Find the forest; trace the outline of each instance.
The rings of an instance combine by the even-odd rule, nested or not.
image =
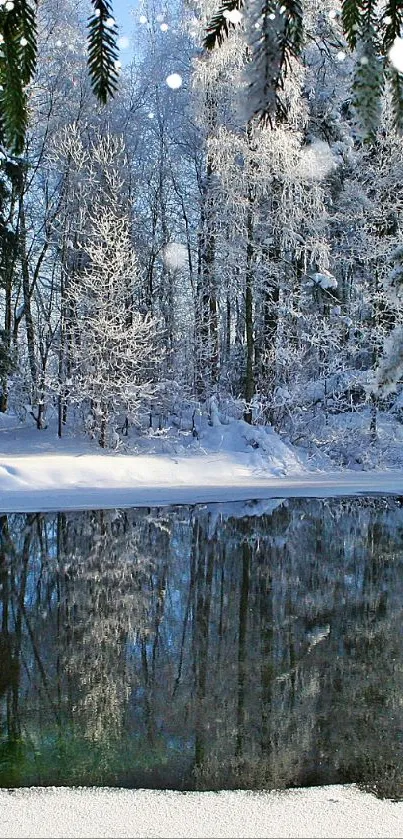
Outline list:
[[[392,87],[385,84],[375,130],[367,134],[357,112],[350,83],[357,60],[364,73],[368,60],[363,44],[352,55],[343,32],[340,2],[304,0],[304,46],[299,56],[291,57],[279,96],[281,107],[271,121],[250,117],[242,13],[229,10],[231,29],[219,48],[207,52],[203,45],[208,23],[216,7],[210,0],[178,0],[174,3],[144,2],[132,11],[133,31],[120,37],[117,92],[104,106],[94,97],[87,71],[86,10],[74,0],[42,0],[38,7],[38,60],[36,74],[28,86],[28,126],[23,153],[14,155],[4,144],[0,151],[0,410],[35,422],[39,432],[52,422],[62,437],[67,429],[90,435],[103,448],[125,446],[131,435],[175,421],[193,427],[196,413],[270,425],[292,443],[321,449],[338,464],[365,466],[384,456],[392,440],[401,441],[401,402],[403,244],[401,240],[403,145],[395,119]]]

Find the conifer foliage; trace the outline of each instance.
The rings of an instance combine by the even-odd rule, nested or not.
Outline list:
[[[27,106],[27,86],[33,78],[36,66],[37,44],[37,0],[8,0],[0,6],[0,118],[1,131],[5,143],[14,154],[22,154],[28,119]],[[118,69],[116,62],[118,52],[117,47],[117,29],[113,16],[112,4],[108,0],[91,0],[93,11],[88,22],[88,65],[91,82],[94,92],[100,102],[105,103],[117,88]]]
[[[292,60],[301,54],[304,44],[304,17],[303,4],[298,0],[224,0],[222,6],[212,17],[208,24],[204,45],[208,51],[221,43],[235,25],[236,18],[231,18],[233,10],[242,10],[245,27],[245,38],[250,56],[249,82],[251,115],[266,119],[281,111],[281,100],[279,96]],[[356,59],[356,70],[353,82],[353,100],[366,137],[373,138],[379,121],[382,96],[386,79],[391,84],[394,120],[397,127],[401,129],[403,122],[403,97],[402,74],[388,59],[389,51],[395,42],[396,38],[400,38],[403,13],[403,0],[389,0],[381,5],[375,0],[342,0],[340,14],[345,38]]]
[[[116,24],[113,17],[111,3],[107,0],[92,0],[94,11],[89,20],[88,27],[88,64],[93,90],[100,102],[105,103],[109,96],[113,95],[117,88],[118,69],[116,63],[118,52],[116,42]]]
[[[222,5],[212,17],[208,24],[204,44],[205,48],[209,50],[213,49],[216,45],[221,45],[229,33],[230,29],[234,29],[236,24],[231,21],[231,14],[235,11],[241,12],[244,6],[244,0],[223,0]]]
[[[1,126],[5,141],[13,151],[18,153],[22,150],[27,123],[27,106],[26,87],[33,75],[36,63],[36,2],[32,3],[28,0],[8,0],[0,9],[0,88]]]

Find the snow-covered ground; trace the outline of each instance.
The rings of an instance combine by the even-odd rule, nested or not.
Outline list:
[[[0,835],[10,839],[58,837],[192,837],[226,837],[235,839],[241,837],[337,837],[402,837],[403,802],[382,801],[351,786],[330,786],[274,792],[199,792],[183,793],[167,791],[79,788],[38,788],[0,791]]]
[[[371,471],[335,470],[330,460],[318,452],[313,456],[283,440],[271,428],[252,427],[239,420],[205,427],[197,439],[188,431],[169,430],[140,436],[131,444],[133,453],[103,452],[96,443],[74,436],[66,436],[59,440],[53,427],[42,431],[19,423],[15,417],[2,415],[0,429],[0,512],[15,512],[144,506],[239,501],[249,499],[298,496],[323,497],[358,494],[403,494],[403,470]]]

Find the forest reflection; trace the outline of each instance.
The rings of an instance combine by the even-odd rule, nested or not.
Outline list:
[[[403,500],[398,498],[367,499],[283,500],[227,505],[28,515],[17,514],[0,516],[0,786],[90,784],[187,789],[251,788],[263,789],[356,781],[383,796],[403,799]]]

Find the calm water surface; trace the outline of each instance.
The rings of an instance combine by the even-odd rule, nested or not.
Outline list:
[[[89,784],[186,789],[265,788],[356,782],[384,796],[403,799],[403,498],[292,500],[175,508],[0,516],[0,786]]]

